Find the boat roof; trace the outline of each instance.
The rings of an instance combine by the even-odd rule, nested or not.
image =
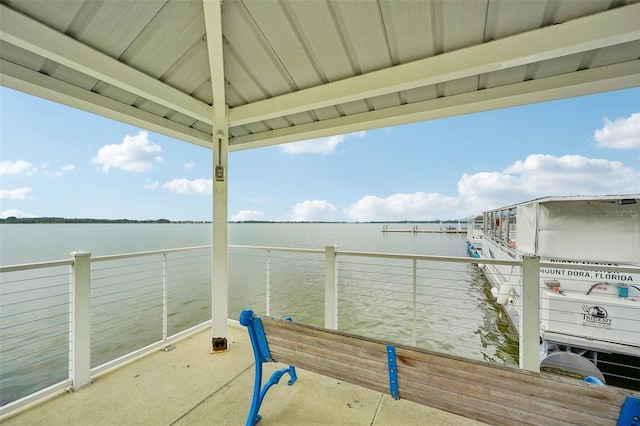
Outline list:
[[[542,204],[560,202],[589,201],[596,202],[603,202],[623,204],[636,204],[640,203],[640,194],[624,194],[620,195],[582,195],[560,196],[551,196],[543,197],[494,209],[490,209],[484,212],[485,213],[500,210],[505,210],[527,205],[538,204]]]
[[[215,123],[228,124],[229,151],[233,151],[321,137],[640,86],[640,4],[639,0],[597,1],[551,0],[543,1],[396,1],[388,0],[354,1],[165,0],[151,1],[42,1],[0,0],[0,83],[5,86],[212,149]]]
[[[519,253],[533,255],[549,259],[578,259],[582,261],[637,265],[640,258],[640,234],[638,230],[638,218],[640,214],[640,194],[580,196],[550,196],[484,212],[485,216],[497,211],[499,215],[507,209],[510,216],[518,214],[515,239],[517,243],[516,249]]]

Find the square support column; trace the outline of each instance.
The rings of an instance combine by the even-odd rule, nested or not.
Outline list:
[[[90,304],[91,284],[91,253],[86,251],[77,251],[69,254],[74,261],[71,269],[72,275],[70,286],[70,335],[69,368],[72,381],[71,390],[76,391],[91,384],[90,370],[91,346],[90,334],[91,314]]]
[[[521,259],[523,260],[522,273],[522,315],[520,320],[521,324],[519,347],[520,353],[520,368],[530,371],[539,372],[540,370],[539,347],[540,343],[540,257],[530,255],[526,255]]]
[[[224,119],[214,120],[215,133],[213,137],[213,198],[212,243],[213,251],[212,274],[212,338],[211,353],[228,351],[227,332],[228,302],[228,183],[227,167],[228,159],[228,122]]]
[[[337,308],[336,281],[336,250],[337,246],[333,245],[327,245],[325,248],[325,299],[324,303],[325,307],[325,328],[336,330],[337,328],[337,317],[336,312]]]

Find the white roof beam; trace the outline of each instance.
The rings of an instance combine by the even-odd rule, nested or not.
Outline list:
[[[222,5],[220,0],[203,0],[203,4],[209,61],[213,98],[213,103],[214,115],[217,117],[223,117],[227,116],[226,105],[225,76],[224,71],[223,45],[222,24]]]
[[[230,144],[230,151],[236,151],[334,135],[430,120],[548,101],[640,86],[640,59],[629,62],[534,80],[415,103],[312,123],[234,138]]]
[[[0,3],[0,39],[26,50],[120,88],[201,121],[212,124],[211,106],[122,63],[34,20],[23,15]]]
[[[377,96],[509,68],[640,39],[640,27],[635,17],[640,16],[640,2],[563,23],[550,26],[475,46],[342,80],[234,108],[229,111],[230,126],[236,126]]]
[[[85,90],[37,72],[4,60],[0,60],[0,84],[10,88],[72,107],[162,134],[207,148],[211,149],[212,139],[211,135],[166,119],[105,97],[97,93]]]

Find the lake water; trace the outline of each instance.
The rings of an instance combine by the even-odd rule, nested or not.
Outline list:
[[[211,224],[0,224],[0,265],[8,265],[66,259],[71,251],[86,250],[96,256],[212,244]],[[229,227],[229,245],[250,245],[322,249],[327,245],[337,245],[340,250],[435,255],[466,256],[465,234],[422,234],[382,233],[382,224],[320,223],[252,223],[241,224],[231,223]],[[390,224],[388,229],[411,229],[413,224]],[[440,229],[440,224],[418,224],[418,229]]]
[[[497,305],[493,303],[485,277],[476,266],[464,264],[422,263],[417,270],[416,306],[419,320],[412,319],[411,262],[339,256],[337,265],[339,326],[341,330],[408,344],[415,340],[420,347],[506,364],[517,364],[517,341],[510,333]],[[50,385],[66,378],[68,268],[63,268],[59,285],[39,284],[38,277],[6,284],[4,275],[0,294],[2,307],[0,341],[2,405],[38,388],[43,380]],[[85,250],[97,256],[184,247],[211,245],[211,224],[1,224],[0,264],[9,265],[67,259],[72,251]],[[158,341],[161,336],[161,306],[157,302],[157,284],[152,283],[158,267],[151,262],[141,267],[124,263],[114,273],[112,268],[92,267],[92,367],[134,350],[131,345]],[[421,255],[466,256],[465,234],[419,233],[382,233],[382,224],[251,223],[229,225],[229,245],[322,249],[327,245],[336,245],[339,250]],[[272,316],[291,316],[298,321],[322,326],[324,313],[324,255],[272,252],[268,261]],[[172,282],[180,283],[169,289],[169,335],[210,318],[211,253],[209,249],[204,255],[172,258]],[[229,256],[229,317],[235,319],[244,307],[265,312],[266,255],[264,251],[231,249]],[[32,285],[40,295],[34,306],[12,315],[16,299],[15,288]],[[414,224],[388,224],[390,229],[411,229]],[[119,293],[133,289],[135,297],[118,298]],[[438,224],[419,224],[418,229],[439,229]],[[46,351],[37,348],[38,342],[47,347]]]

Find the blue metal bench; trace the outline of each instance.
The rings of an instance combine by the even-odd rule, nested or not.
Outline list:
[[[262,364],[266,362],[274,362],[271,356],[264,331],[261,319],[254,315],[252,311],[246,310],[241,313],[239,320],[240,324],[247,327],[253,349],[255,360],[255,377],[252,403],[247,421],[247,426],[254,426],[260,419],[259,410],[263,400],[268,390],[274,385],[278,383],[283,375],[288,373],[290,377],[288,384],[290,387],[297,379],[295,367],[291,365],[287,368],[280,369],[275,371],[265,385],[262,388]]]
[[[364,337],[293,322],[255,315],[251,310],[244,310],[240,316],[240,323],[248,329],[255,356],[255,379],[251,409],[247,421],[247,426],[254,426],[260,419],[259,410],[267,391],[286,374],[290,376],[289,386],[297,380],[296,367],[380,392],[389,393],[395,399],[401,398],[491,424],[501,425],[526,424],[536,425],[581,424],[630,426],[640,424],[640,394],[618,388],[588,384],[576,379],[545,373],[534,373],[512,368],[439,353],[403,345],[395,345]],[[274,372],[266,384],[262,386],[262,365],[266,362],[279,362],[290,366]]]

